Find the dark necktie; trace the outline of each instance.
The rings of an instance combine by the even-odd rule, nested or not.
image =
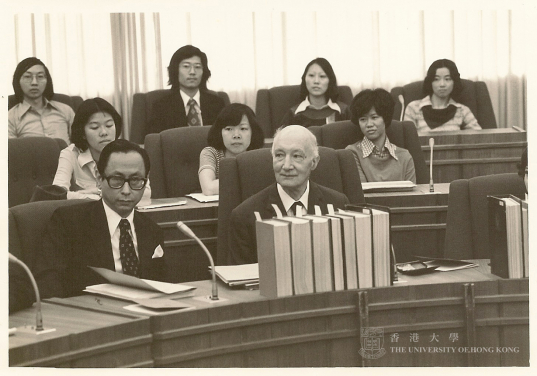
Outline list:
[[[189,110],[187,116],[187,122],[188,126],[199,126],[201,125],[200,120],[198,116],[198,114],[196,110],[196,102],[193,98],[188,101]]]
[[[297,209],[303,210],[301,209],[305,206],[299,201],[297,201],[293,203],[289,210],[292,214],[290,215],[295,216],[296,216]]]
[[[121,219],[119,226],[120,226],[120,240],[119,244],[120,250],[120,257],[122,265],[123,270],[123,274],[140,277],[139,266],[139,261],[136,254],[132,238],[130,232],[131,227],[129,221],[126,219]]]

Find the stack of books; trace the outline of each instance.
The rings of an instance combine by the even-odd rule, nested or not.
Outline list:
[[[504,195],[500,196],[488,196],[489,210],[489,242],[491,249],[491,272],[503,278],[524,278],[529,277],[529,239],[528,216],[528,201],[511,195]]]
[[[375,287],[390,286],[393,281],[393,264],[390,239],[390,214],[387,208],[375,206],[348,206],[347,210],[329,211],[328,215],[323,215],[316,209],[317,214],[293,217],[281,216],[275,218],[256,221],[257,245],[259,268],[260,294],[271,298],[319,292]]]

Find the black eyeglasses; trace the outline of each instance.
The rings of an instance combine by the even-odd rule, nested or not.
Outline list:
[[[140,190],[144,188],[147,182],[147,178],[133,177],[127,179],[123,177],[119,176],[109,176],[104,178],[110,187],[114,189],[121,189],[127,181],[131,189],[136,190]]]

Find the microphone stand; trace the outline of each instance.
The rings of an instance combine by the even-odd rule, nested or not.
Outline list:
[[[401,104],[402,108],[401,107],[400,119],[401,123],[403,120],[405,107],[404,104],[404,99],[403,95],[399,94],[398,97],[398,99]]]
[[[17,264],[21,266],[25,271],[29,277],[33,287],[36,298],[36,323],[35,330],[28,330],[28,328],[22,328],[22,331],[35,333],[36,334],[42,334],[54,331],[56,330],[52,328],[45,330],[43,324],[40,295],[38,287],[34,277],[32,273],[26,264],[8,252],[9,261]]]
[[[213,301],[219,301],[218,293],[217,288],[215,267],[213,259],[210,253],[206,247],[201,241],[188,226],[181,221],[179,221],[176,225],[178,229],[190,238],[195,240],[200,246],[204,251],[208,258],[211,266],[212,282],[212,294],[207,298]],[[226,298],[222,300],[227,300]]]

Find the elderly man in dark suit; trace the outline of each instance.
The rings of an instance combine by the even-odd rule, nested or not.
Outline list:
[[[134,211],[134,207],[141,199],[146,185],[150,164],[147,152],[131,142],[120,139],[108,144],[103,150],[97,165],[98,173],[98,186],[101,190],[102,200],[58,208],[53,214],[44,236],[43,251],[39,257],[35,267],[38,284],[43,297],[67,297],[81,294],[86,286],[106,282],[87,266],[99,267],[146,279],[165,280],[165,260],[162,247],[163,241],[161,230],[156,224],[142,214]]]
[[[214,93],[207,90],[207,81],[211,75],[209,68],[206,54],[193,45],[186,45],[176,51],[172,57],[168,68],[169,80],[171,87],[171,93],[155,103],[149,120],[148,133],[159,133],[166,129],[189,126],[212,125],[220,111],[224,108],[225,104],[223,100]]]
[[[276,204],[284,215],[295,215],[296,210],[301,210],[303,214],[308,213],[313,214],[315,205],[319,205],[323,213],[327,214],[327,204],[332,204],[337,208],[342,208],[350,202],[344,194],[309,181],[310,173],[316,168],[319,161],[319,156],[316,138],[310,131],[300,125],[291,125],[278,131],[275,135],[272,148],[273,166],[276,182],[255,195],[246,200],[233,210],[231,216],[229,244],[230,254],[228,264],[244,264],[257,262],[257,251],[255,221],[254,212],[259,212],[262,219],[273,218],[275,214],[272,204]]]

